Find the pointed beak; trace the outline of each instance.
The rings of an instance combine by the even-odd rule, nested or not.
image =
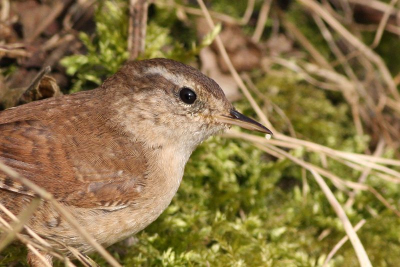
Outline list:
[[[261,124],[250,118],[245,116],[234,109],[232,108],[229,115],[218,115],[216,116],[216,120],[221,123],[229,124],[230,125],[236,125],[246,129],[251,130],[257,131],[268,134],[273,135],[273,133],[267,128]]]

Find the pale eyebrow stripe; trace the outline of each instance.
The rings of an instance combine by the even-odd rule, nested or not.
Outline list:
[[[159,66],[153,66],[155,67],[150,67],[144,72],[147,74],[156,74],[161,75],[166,79],[175,84],[180,85],[179,82],[181,80],[186,80],[180,75],[176,75],[171,73],[163,67]]]
[[[146,74],[156,74],[161,75],[161,76],[169,81],[179,87],[188,87],[192,89],[193,90],[195,90],[196,86],[196,84],[193,80],[189,79],[183,75],[178,74],[169,72],[167,69],[162,66],[152,66],[148,68],[145,71]]]

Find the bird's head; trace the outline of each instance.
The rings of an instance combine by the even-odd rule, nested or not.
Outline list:
[[[198,70],[182,63],[167,59],[152,59],[128,63],[116,74],[104,83],[103,87],[109,90],[115,83],[126,88],[118,93],[124,96],[118,96],[119,100],[115,103],[120,111],[119,116],[124,118],[125,127],[138,138],[144,136],[149,140],[142,140],[151,145],[157,145],[157,143],[174,143],[183,144],[192,150],[200,143],[215,133],[223,131],[232,125],[236,125],[247,129],[272,134],[270,130],[259,123],[239,113],[227,99],[223,91],[217,83],[203,74]]]

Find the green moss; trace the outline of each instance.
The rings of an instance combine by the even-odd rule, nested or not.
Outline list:
[[[378,46],[373,50],[380,55],[386,64],[389,70],[393,76],[397,75],[400,71],[400,64],[399,66],[400,58],[400,50],[398,36],[392,33],[384,32],[381,40]],[[370,32],[368,33],[363,33],[363,41],[367,44],[372,44],[375,37],[375,32]]]
[[[0,261],[0,266],[28,266],[26,261],[26,257],[27,249],[23,244],[17,243],[7,247],[1,252]]]
[[[307,174],[297,165],[287,159],[277,160],[243,141],[214,137],[203,144],[195,151],[186,167],[185,174],[181,187],[171,204],[158,220],[136,236],[132,246],[122,242],[110,248],[114,256],[126,266],[321,266],[326,256],[333,247],[345,234],[341,223],[311,175]],[[368,136],[357,136],[348,105],[338,93],[326,92],[309,85],[292,72],[280,70],[285,76],[266,75],[253,73],[252,78],[264,96],[282,109],[291,121],[298,137],[341,150],[362,153],[368,144]],[[100,79],[113,73],[126,59],[126,1],[105,1],[96,12],[97,32],[92,38],[82,33],[81,37],[88,51],[86,55],[68,57],[62,61],[76,81],[74,90],[90,87],[100,83]],[[400,238],[398,232],[399,219],[369,192],[360,192],[356,197],[354,206],[347,210],[349,218],[354,225],[363,218],[368,221],[359,233],[374,266],[395,266],[400,259]],[[196,44],[194,31],[181,23],[176,16],[176,9],[152,7],[146,42],[146,50],[142,58],[162,56],[186,62],[193,62],[201,47],[209,44],[218,28],[200,44]],[[296,3],[286,14],[321,52],[326,58],[331,59],[331,52],[311,19]],[[400,205],[400,186],[372,176],[366,182],[381,191],[390,203],[396,206]],[[358,266],[357,258],[351,245],[347,243],[331,261],[330,266]],[[213,9],[240,18],[248,1],[241,1],[232,6],[231,1],[219,0],[212,3]],[[357,181],[361,173],[328,158],[329,170],[346,179]],[[321,156],[298,149],[288,152],[321,167]],[[277,112],[268,115],[274,126],[281,132],[288,133],[289,126]],[[236,108],[253,117],[257,117],[246,100],[235,103]],[[348,197],[327,181],[339,202],[343,205]],[[107,264],[98,255],[93,255],[101,267]],[[326,230],[330,231],[329,235],[321,240],[317,238]],[[260,105],[270,107],[263,99],[255,98]],[[393,151],[386,151],[385,157],[393,157]],[[8,259],[17,257],[11,249]],[[309,190],[304,190],[304,181],[309,185]],[[115,31],[115,25],[119,25],[120,31]],[[257,1],[256,5],[258,9],[262,1]]]
[[[209,1],[212,6],[212,10],[218,12],[231,16],[237,19],[239,19],[243,16],[245,11],[247,7],[248,1],[246,0],[236,0],[234,5],[231,0],[220,0],[218,1]],[[261,2],[260,2],[256,4],[259,6]]]
[[[97,87],[107,77],[116,72],[128,57],[127,48],[127,33],[128,31],[127,2],[121,1],[101,1],[96,11],[95,17],[96,25],[96,33],[93,37],[81,31],[80,38],[88,51],[85,55],[73,55],[62,59],[61,63],[66,69],[68,74],[75,77],[75,81],[73,87],[70,91],[71,93],[86,89],[91,89]]]
[[[330,249],[345,235],[342,225],[324,195],[310,175],[305,176],[311,189],[307,194],[302,191],[302,169],[288,160],[275,161],[248,143],[216,137],[206,142],[195,151],[186,168],[182,185],[170,206],[156,222],[137,235],[138,241],[121,259],[125,265],[156,266],[321,266]],[[353,137],[355,132],[345,104],[332,104],[324,93],[295,79],[284,79],[277,77],[258,78],[259,88],[263,91],[289,115],[295,127],[303,137],[355,151],[360,149],[357,144],[365,145],[365,140],[360,141]],[[398,260],[397,256],[390,258],[391,253],[397,253],[400,247],[398,235],[393,231],[399,220],[390,212],[370,193],[362,192],[357,197],[354,207],[348,210],[349,219],[355,224],[363,218],[368,220],[368,226],[361,230],[360,234],[372,261],[386,267]],[[329,266],[358,266],[358,262],[351,245],[347,244],[337,254],[331,262]],[[329,161],[330,169],[348,179],[357,179],[360,173],[333,161]],[[389,199],[400,199],[398,186],[378,179],[370,184],[378,188],[388,186],[385,196]],[[292,151],[302,156],[320,166],[320,159],[311,153]],[[334,190],[336,198],[343,204],[347,200],[342,192]],[[247,113],[250,109],[249,105],[243,101],[237,105]],[[320,242],[317,237],[327,229],[331,233]],[[380,252],[384,242],[389,242],[388,251]],[[390,223],[386,225],[380,222],[381,215]],[[284,129],[277,118],[274,124]],[[368,211],[372,208],[377,213],[373,215]],[[376,236],[376,231],[384,234]]]
[[[357,137],[348,105],[344,102],[333,103],[325,92],[310,85],[305,83],[295,74],[289,71],[281,70],[284,76],[275,76],[267,75],[257,78],[257,86],[262,93],[272,102],[282,109],[290,120],[293,127],[296,131],[297,137],[308,140],[334,148],[349,150],[355,152],[361,152],[365,149],[368,139],[367,137]],[[288,133],[289,125],[277,112],[273,112],[270,116],[274,126],[280,131]],[[263,104],[260,98],[258,103]]]

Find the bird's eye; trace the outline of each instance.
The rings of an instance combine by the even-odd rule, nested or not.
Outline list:
[[[193,104],[195,101],[197,97],[195,92],[192,90],[186,87],[183,87],[180,91],[180,93],[179,94],[182,101],[187,104]]]

